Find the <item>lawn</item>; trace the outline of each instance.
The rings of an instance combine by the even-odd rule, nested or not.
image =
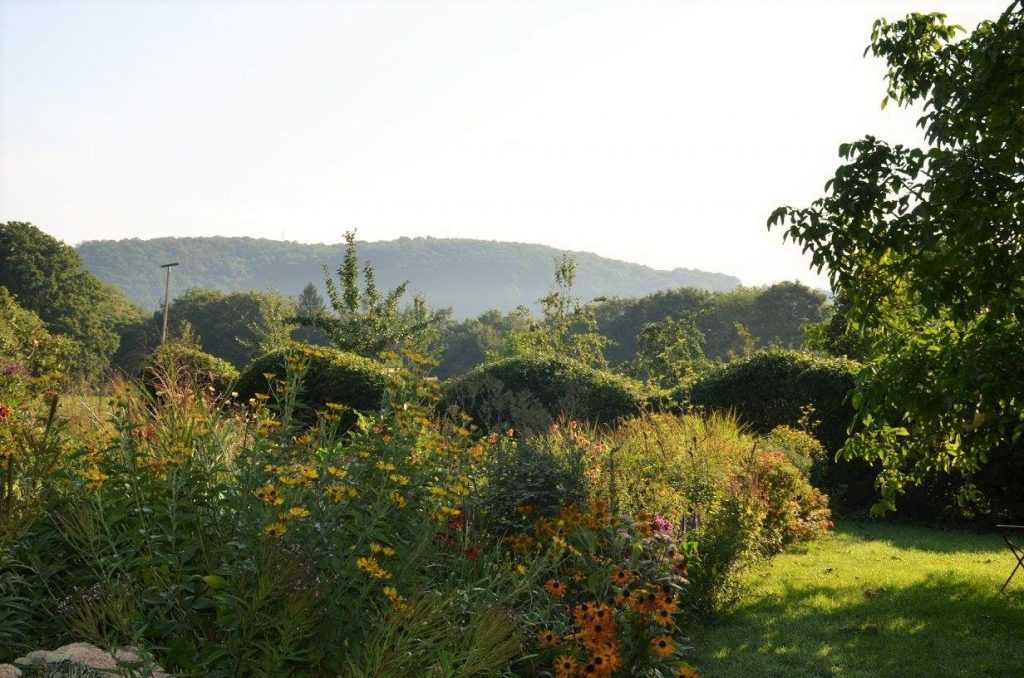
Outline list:
[[[786,553],[748,573],[748,590],[739,605],[716,621],[694,631],[697,663],[707,678],[846,676],[853,678],[983,676],[1006,678],[1024,675],[1024,576],[1019,572],[1005,594],[997,593],[1015,561],[997,535],[893,525],[875,522],[841,522],[829,537]]]

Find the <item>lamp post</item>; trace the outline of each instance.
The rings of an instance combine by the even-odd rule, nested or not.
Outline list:
[[[163,320],[163,325],[161,342],[161,346],[166,342],[168,326],[169,306],[169,285],[171,268],[179,265],[178,261],[159,266],[166,270],[165,285],[165,304]]]

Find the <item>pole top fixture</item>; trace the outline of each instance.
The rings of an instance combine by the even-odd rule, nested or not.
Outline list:
[[[161,265],[159,266],[162,268],[167,268],[174,267],[179,265],[179,262],[172,262],[174,263],[169,263]]]

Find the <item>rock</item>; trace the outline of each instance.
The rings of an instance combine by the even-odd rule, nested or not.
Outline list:
[[[37,650],[15,660],[15,664],[25,667],[32,667],[44,664],[51,665],[67,663],[104,672],[109,672],[124,666],[144,664],[144,660],[136,648],[126,647],[117,649],[111,654],[89,643],[71,643],[52,651]],[[160,667],[154,665],[146,678],[170,678]],[[0,672],[0,678],[9,678],[6,674]],[[20,671],[9,675],[14,676],[21,676]]]
[[[0,678],[21,678],[23,674],[21,670],[12,664],[0,664]]]

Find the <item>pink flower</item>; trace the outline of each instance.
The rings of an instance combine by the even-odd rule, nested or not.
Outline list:
[[[656,515],[651,519],[650,526],[656,532],[667,534],[673,532],[673,525],[668,519],[660,515]]]

